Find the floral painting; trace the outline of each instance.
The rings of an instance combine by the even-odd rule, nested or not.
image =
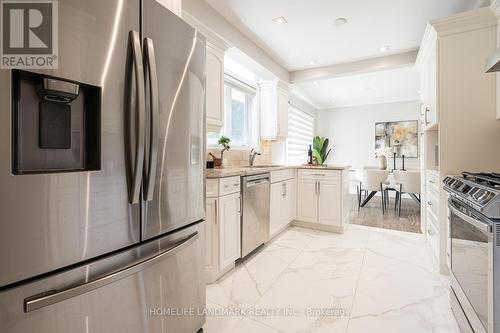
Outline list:
[[[418,158],[418,121],[399,121],[397,122],[384,122],[375,124],[375,151],[377,152],[390,150],[392,153],[396,152],[396,157],[401,157],[403,155],[410,158]]]

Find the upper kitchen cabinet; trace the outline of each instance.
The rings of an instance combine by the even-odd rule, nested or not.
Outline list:
[[[266,140],[283,140],[287,138],[288,134],[288,113],[289,103],[288,86],[284,83],[278,80],[270,80],[262,83],[260,87],[261,117],[261,139]]]
[[[223,127],[224,113],[224,54],[227,46],[213,41],[207,40],[206,63],[206,116],[207,132],[218,132]]]
[[[439,122],[437,102],[437,94],[436,90],[437,86],[437,34],[433,27],[429,25],[426,32],[418,57],[416,64],[420,74],[420,89],[421,111],[421,128],[424,130],[435,127]]]
[[[182,0],[157,0],[158,2],[167,8],[178,16],[181,17],[182,9]]]

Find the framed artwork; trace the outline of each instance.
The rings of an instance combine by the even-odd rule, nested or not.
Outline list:
[[[418,158],[418,120],[411,121],[381,122],[375,124],[375,151],[379,151],[383,150],[395,152],[397,157],[401,157],[403,155],[409,158]]]

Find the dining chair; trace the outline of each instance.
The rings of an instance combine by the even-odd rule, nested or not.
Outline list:
[[[395,211],[398,210],[398,215],[401,216],[401,212],[402,194],[408,194],[413,199],[420,205],[421,183],[421,178],[420,171],[415,170],[407,171],[395,170],[393,173],[394,177],[396,194],[395,207]]]
[[[382,208],[383,214],[385,211],[384,184],[387,184],[387,179],[389,175],[389,170],[381,170],[369,167],[365,167],[357,170],[357,178],[359,182],[357,188],[358,212],[362,206],[363,208],[373,197],[377,192],[381,192]],[[364,198],[362,201],[362,193],[369,193]]]

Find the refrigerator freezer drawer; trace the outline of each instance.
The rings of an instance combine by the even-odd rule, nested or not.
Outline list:
[[[9,289],[0,293],[0,332],[38,332],[42,333],[63,332],[81,333],[92,332],[153,332],[192,333],[200,329],[204,322],[203,310],[205,305],[205,289],[202,275],[204,258],[203,253],[204,236],[201,222],[190,227],[137,247],[86,265],[15,288]]]

